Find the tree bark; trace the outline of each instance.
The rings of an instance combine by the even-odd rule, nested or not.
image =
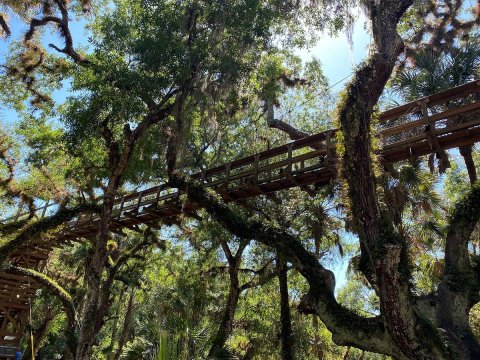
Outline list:
[[[288,277],[287,262],[279,256],[277,256],[277,267],[279,284],[280,302],[280,308],[281,312],[280,316],[281,330],[280,339],[281,337],[282,356],[282,360],[294,360],[293,351],[293,342],[289,299],[288,288]]]
[[[366,5],[371,20],[374,49],[369,59],[356,73],[355,79],[348,85],[345,99],[338,107],[338,119],[341,125],[343,144],[343,174],[348,186],[348,192],[355,229],[359,236],[361,251],[361,270],[378,290],[381,313],[385,322],[385,328],[401,352],[400,359],[468,359],[478,357],[476,347],[469,344],[471,337],[465,331],[461,340],[447,327],[448,321],[441,324],[432,319],[426,319],[425,314],[417,312],[410,287],[411,275],[406,241],[395,228],[391,219],[380,205],[377,196],[376,183],[371,156],[371,118],[374,106],[378,100],[391,73],[398,55],[403,50],[403,43],[396,30],[396,26],[400,18],[412,2],[408,1],[368,1]],[[457,318],[451,320],[452,326],[457,327],[467,322],[465,309],[467,301],[464,294],[455,295],[444,291],[449,286],[445,284],[439,288],[439,310],[443,319],[452,317],[451,309],[447,311],[446,304],[462,309],[463,319]],[[446,266],[454,258],[462,263],[468,263],[468,236],[457,237],[452,230],[447,237],[446,258]],[[459,253],[448,255],[450,244],[462,243],[463,249]],[[461,347],[469,348],[470,352],[455,351],[456,343],[462,343]],[[468,269],[459,269],[462,276],[468,275]],[[432,312],[433,304],[427,312]]]
[[[354,79],[347,87],[344,99],[338,106],[338,121],[340,122],[344,149],[342,163],[342,172],[348,186],[348,194],[355,230],[359,236],[361,252],[360,269],[378,290],[381,313],[384,320],[386,329],[401,353],[398,357],[407,359],[432,358],[442,359],[446,354],[446,350],[438,335],[427,338],[423,335],[432,331],[431,325],[424,322],[415,312],[411,301],[410,282],[411,278],[406,241],[395,229],[392,220],[381,207],[378,200],[376,179],[373,169],[371,123],[374,107],[382,93],[391,74],[398,56],[403,49],[403,42],[396,30],[399,20],[412,3],[411,0],[395,1],[391,0],[383,1],[372,0],[365,3],[372,27],[373,45],[371,54],[363,66],[356,71]]]
[[[233,329],[234,317],[241,291],[239,282],[238,273],[242,255],[246,245],[245,241],[242,241],[235,255],[232,255],[231,251],[227,243],[224,240],[221,245],[229,264],[228,270],[229,278],[229,293],[223,315],[216,334],[213,339],[211,347],[209,351],[208,357],[212,358],[224,348],[225,344]]]

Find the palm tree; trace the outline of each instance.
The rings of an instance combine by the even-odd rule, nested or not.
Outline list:
[[[430,48],[425,48],[415,53],[412,57],[408,59],[407,64],[397,75],[393,82],[393,89],[400,94],[405,100],[410,101],[458,86],[477,79],[480,73],[480,42],[478,38],[472,38],[465,41],[461,41],[455,46],[445,46],[443,49],[437,50]],[[470,181],[472,184],[477,180],[477,176],[475,166],[472,155],[472,145],[458,147],[463,158],[467,169]],[[456,122],[463,121],[467,121],[473,116],[478,116],[478,114],[474,114],[457,118]],[[439,108],[438,111],[447,110]],[[461,104],[455,103],[456,107]]]

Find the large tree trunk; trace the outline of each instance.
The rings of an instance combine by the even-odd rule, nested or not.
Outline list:
[[[293,360],[293,342],[289,299],[288,288],[288,273],[287,262],[279,256],[277,258],[277,267],[279,284],[280,302],[280,307],[281,313],[280,315],[281,331],[280,335],[282,352],[282,360]]]
[[[100,229],[95,244],[95,251],[91,262],[88,263],[85,273],[87,286],[87,291],[82,320],[82,324],[78,338],[76,360],[89,360],[91,355],[91,351],[95,341],[96,331],[95,327],[98,315],[97,310],[98,312],[99,295],[101,291],[101,281],[103,272],[107,258],[107,251],[106,247],[109,233],[108,228],[112,212],[116,187],[105,194],[102,212],[100,222]]]
[[[433,319],[427,320],[424,314],[416,311],[410,284],[412,278],[406,241],[395,228],[392,220],[381,206],[377,196],[377,186],[372,163],[371,128],[371,119],[374,106],[377,102],[390,76],[396,60],[403,48],[403,43],[396,30],[397,22],[413,1],[376,1],[372,0],[366,3],[369,16],[372,22],[372,31],[374,46],[372,54],[363,66],[355,73],[355,78],[347,87],[346,99],[338,106],[338,117],[341,127],[344,150],[343,154],[343,175],[347,183],[352,216],[360,240],[361,254],[360,266],[362,271],[376,289],[379,297],[381,313],[384,319],[386,329],[401,353],[397,358],[408,359],[464,359],[475,358],[465,352],[452,352],[452,340],[445,346],[445,334],[449,329],[437,323]],[[465,312],[465,301],[456,296],[457,302],[452,302],[453,298],[446,300],[450,305],[454,303]],[[458,341],[468,346],[468,334],[464,333],[465,337]],[[443,296],[441,290],[438,295]],[[441,331],[436,330],[441,327]]]
[[[85,275],[87,287],[86,297],[80,330],[78,340],[75,360],[90,360],[92,347],[95,343],[95,338],[99,330],[98,325],[102,324],[102,320],[108,310],[108,306],[102,306],[102,313],[99,313],[99,304],[101,295],[106,293],[102,292],[101,281],[106,262],[108,257],[107,252],[107,243],[109,239],[109,228],[116,194],[120,184],[121,178],[128,164],[128,161],[134,148],[136,138],[132,135],[126,140],[124,150],[120,156],[119,145],[109,138],[111,135],[106,128],[105,137],[109,146],[109,152],[111,176],[104,194],[99,225],[99,232],[96,238],[94,252],[92,259],[86,265]],[[108,301],[108,299],[103,299],[103,301]]]
[[[234,275],[235,279],[230,278],[230,286],[229,293],[223,316],[218,328],[217,332],[212,342],[212,345],[209,352],[209,358],[212,357],[212,358],[224,348],[225,344],[233,329],[234,317],[240,293],[240,290],[238,286],[238,274]]]
[[[233,325],[235,313],[241,291],[239,282],[238,273],[244,246],[241,244],[234,257],[233,256],[226,242],[222,242],[222,247],[227,258],[229,265],[228,271],[229,277],[229,292],[223,315],[216,334],[213,340],[208,356],[210,358],[214,358],[216,354],[220,353],[225,346],[225,344],[233,329]]]

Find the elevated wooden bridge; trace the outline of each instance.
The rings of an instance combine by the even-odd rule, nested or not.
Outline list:
[[[425,155],[436,154],[439,159],[446,159],[445,150],[480,142],[480,81],[475,81],[383,112],[380,116],[378,131],[380,145],[379,158],[384,166]],[[220,193],[226,202],[237,201],[261,195],[266,195],[297,186],[314,196],[315,190],[311,186],[326,184],[336,177],[335,129],[314,135],[203,171],[191,176]],[[156,220],[194,211],[200,207],[196,204],[188,201],[184,195],[161,184],[151,188],[116,198],[110,230],[115,233],[124,228],[136,230],[138,225],[151,223]],[[18,346],[27,324],[29,304],[29,299],[33,299],[39,286],[34,280],[13,271],[0,272],[0,345]],[[82,214],[62,228],[53,239],[39,241],[16,250],[10,259],[13,264],[42,271],[52,249],[82,238],[94,237],[98,230],[99,217],[92,214]],[[36,210],[36,216],[41,219],[57,208],[57,204],[48,202]],[[19,212],[8,221],[17,221],[27,216],[27,212],[20,207]]]

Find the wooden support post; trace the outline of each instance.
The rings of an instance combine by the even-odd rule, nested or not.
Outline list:
[[[121,203],[120,201],[119,213],[117,217],[117,219],[120,219],[121,218],[124,205],[125,200],[125,196],[122,196]]]
[[[228,192],[228,188],[230,176],[231,163],[229,163],[225,165],[225,171],[224,188],[227,193]]]
[[[77,218],[73,226],[74,228],[78,227],[80,221],[82,216],[82,213],[79,213],[77,216]]]
[[[158,186],[156,193],[156,196],[154,204],[155,208],[159,207],[158,206],[160,195],[162,190],[162,186]]]
[[[287,165],[286,170],[288,173],[292,173],[293,167],[292,169],[293,162],[292,164],[293,150],[293,142],[286,144],[288,150],[287,157]]]
[[[140,208],[143,195],[143,191],[140,191],[139,194],[136,207],[135,210],[135,214],[138,214],[139,212],[139,208]]]
[[[258,154],[256,154],[254,158],[254,171],[253,180],[255,184],[258,182],[259,160],[260,155]]]
[[[288,172],[285,172],[285,175],[288,180],[293,184],[296,186],[297,186],[302,190],[308,193],[311,197],[315,197],[316,196],[316,192],[308,186],[306,185],[302,185],[298,183],[292,173]]]
[[[20,216],[24,202],[22,199],[19,204],[19,207],[15,216],[14,221],[15,222],[17,222],[19,217],[20,217]]]
[[[47,209],[49,205],[49,201],[51,200],[47,200],[44,207],[42,212],[41,215],[41,219],[43,219],[45,217]]]
[[[427,138],[430,144],[431,148],[435,150],[437,155],[438,155],[442,162],[442,168],[450,168],[450,163],[448,157],[446,153],[441,147],[436,136],[436,123],[431,121],[428,112],[428,106],[427,108],[428,99],[426,99],[418,104],[421,105],[422,113],[426,123],[428,124],[426,128]]]

